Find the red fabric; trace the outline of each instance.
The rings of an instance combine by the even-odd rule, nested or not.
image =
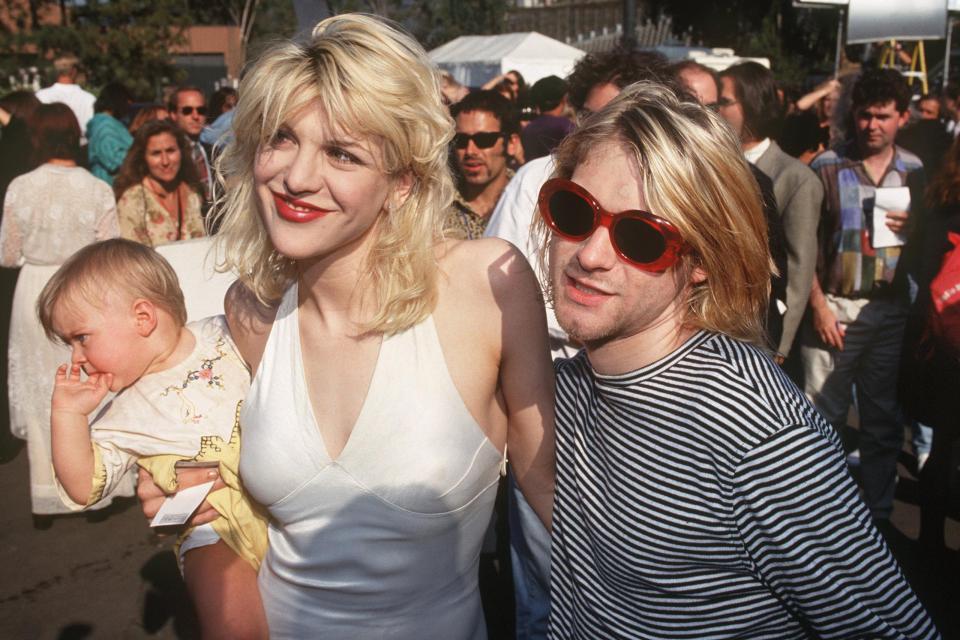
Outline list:
[[[960,233],[949,232],[947,237],[952,247],[946,254],[940,269],[931,282],[930,287],[932,306],[930,318],[930,330],[935,339],[955,352],[960,352]]]

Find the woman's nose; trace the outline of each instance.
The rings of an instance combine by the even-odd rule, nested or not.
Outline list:
[[[315,154],[309,153],[297,153],[287,169],[284,179],[284,183],[290,194],[297,194],[314,193],[320,191],[323,185],[322,163],[318,161]]]

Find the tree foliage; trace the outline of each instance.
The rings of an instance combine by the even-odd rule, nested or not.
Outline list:
[[[96,87],[112,81],[123,82],[138,98],[151,99],[157,95],[162,84],[178,81],[179,73],[173,63],[171,49],[183,42],[183,30],[191,21],[181,0],[91,0],[70,8],[66,24],[42,24],[33,29],[0,35],[0,50],[5,56],[9,74],[11,65],[31,64],[41,69],[48,69],[53,58],[64,53],[72,53],[79,57],[87,74],[86,85]]]
[[[508,0],[474,0],[470,1],[450,0],[422,0],[418,3],[405,0],[327,0],[326,4],[331,14],[359,11],[376,14],[390,19],[401,24],[428,50],[462,35],[502,34],[505,23]]]
[[[706,46],[734,48],[739,55],[769,57],[775,74],[783,82],[799,84],[810,74],[827,74],[832,72],[836,41],[837,11],[794,8],[790,0],[651,0],[649,7],[654,14],[661,12],[671,15],[679,29],[691,29],[695,41],[700,41]]]

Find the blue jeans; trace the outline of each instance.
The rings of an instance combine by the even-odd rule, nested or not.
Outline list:
[[[523,496],[511,472],[509,476],[508,509],[511,557],[516,609],[516,640],[540,640],[547,638],[547,627],[550,609],[549,586],[550,535]]]
[[[840,324],[846,327],[843,351],[825,347],[809,321],[804,328],[804,341],[801,349],[804,365],[806,394],[821,413],[839,431],[845,427],[855,388],[860,419],[859,440],[861,485],[864,491],[864,501],[875,519],[888,520],[893,508],[898,456],[903,443],[903,427],[896,389],[902,341],[906,320],[906,306],[893,300],[873,300],[840,298],[827,294],[827,302]]]

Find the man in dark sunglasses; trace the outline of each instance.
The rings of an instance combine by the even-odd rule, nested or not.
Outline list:
[[[765,219],[755,181],[729,128],[721,118],[671,86],[646,82],[631,85],[557,147],[554,176],[541,189],[538,201],[550,280],[550,297],[560,326],[584,348],[576,356],[556,362],[556,488],[552,524],[549,636],[553,638],[739,637],[936,638],[938,633],[894,561],[847,471],[838,434],[783,374],[766,347],[765,316],[772,268]]]
[[[549,613],[548,583],[550,552],[550,537],[513,483],[510,495],[510,524],[518,640],[536,640],[546,637],[547,617]],[[567,78],[569,102],[580,120],[601,109],[625,87],[640,80],[667,79],[670,75],[666,58],[655,52],[619,49],[613,51],[583,56]],[[551,175],[555,167],[553,157],[548,155],[527,162],[509,183],[492,216],[485,235],[505,239],[519,248],[537,271],[539,239],[530,234],[531,223],[537,210],[537,199],[542,185]],[[579,348],[559,325],[553,312],[547,308],[547,321],[553,358],[572,356]],[[543,274],[540,281],[546,286]]]
[[[520,150],[519,127],[512,103],[495,91],[481,90],[470,94],[450,108],[457,128],[451,147],[458,175],[458,197],[448,223],[449,230],[455,235],[467,239],[481,238],[492,213],[513,173],[507,164]]]
[[[209,150],[198,140],[207,122],[207,108],[204,94],[199,88],[191,86],[182,86],[176,88],[171,95],[169,101],[169,110],[171,119],[186,133],[192,144],[192,159],[198,169],[205,191],[205,200],[209,203],[213,189]]]

